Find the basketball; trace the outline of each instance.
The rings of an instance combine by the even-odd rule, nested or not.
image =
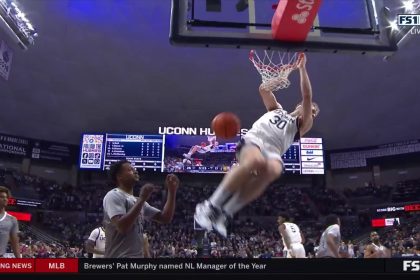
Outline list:
[[[239,133],[240,129],[240,121],[238,117],[234,114],[230,112],[222,112],[214,117],[213,121],[211,126],[217,137],[224,139],[229,139],[234,137]]]

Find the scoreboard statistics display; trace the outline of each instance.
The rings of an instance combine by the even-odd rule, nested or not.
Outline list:
[[[108,169],[110,165],[121,160],[127,160],[131,162],[135,168],[145,171],[148,170],[161,171],[164,143],[164,135],[149,135],[127,134],[106,134],[104,158],[104,169]]]
[[[298,141],[293,143],[291,147],[282,156],[286,173],[301,174],[324,174],[324,156],[322,142],[322,138],[302,138]]]
[[[211,139],[216,136],[176,135],[154,135],[132,134],[83,134],[81,140],[79,169],[108,169],[112,163],[125,159],[129,161],[140,171],[168,172],[203,173],[224,173],[229,171],[233,166],[238,164],[235,153],[237,143],[240,139],[239,137],[229,140]],[[324,155],[322,138],[301,138],[298,142],[294,142],[282,157],[286,173],[293,174],[324,174]],[[213,141],[217,145],[212,145]]]

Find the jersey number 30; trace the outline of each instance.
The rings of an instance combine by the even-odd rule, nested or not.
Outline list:
[[[271,119],[270,120],[269,119],[270,123],[274,124],[277,128],[281,129],[285,129],[284,128],[287,123],[287,121],[282,119],[280,116],[276,115]]]

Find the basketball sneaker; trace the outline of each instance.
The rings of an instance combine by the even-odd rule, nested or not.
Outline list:
[[[197,204],[194,216],[195,221],[203,228],[207,230],[207,231],[211,231],[213,228],[213,224],[220,215],[221,214],[221,210],[215,207],[207,200],[202,203]]]
[[[218,217],[213,223],[213,228],[221,235],[225,238],[227,237],[227,226],[229,222],[229,218],[226,214],[222,212]]]
[[[192,160],[191,155],[190,155],[186,153],[183,154],[184,158],[191,160]]]

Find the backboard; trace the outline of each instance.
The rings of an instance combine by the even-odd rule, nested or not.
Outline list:
[[[393,0],[393,9],[388,9],[385,5],[387,0],[231,0],[172,0],[170,40],[173,45],[185,45],[209,47],[222,47],[276,49],[291,51],[332,52],[348,52],[380,54],[386,56],[391,55],[398,50],[398,43],[407,35],[409,28],[395,32],[390,26],[399,6],[394,3],[408,0]],[[307,3],[315,1],[322,1],[315,19],[305,41],[297,42],[274,40],[272,33],[272,19],[277,7],[283,1]],[[288,32],[293,32],[293,28],[287,30],[288,26],[284,26]]]

